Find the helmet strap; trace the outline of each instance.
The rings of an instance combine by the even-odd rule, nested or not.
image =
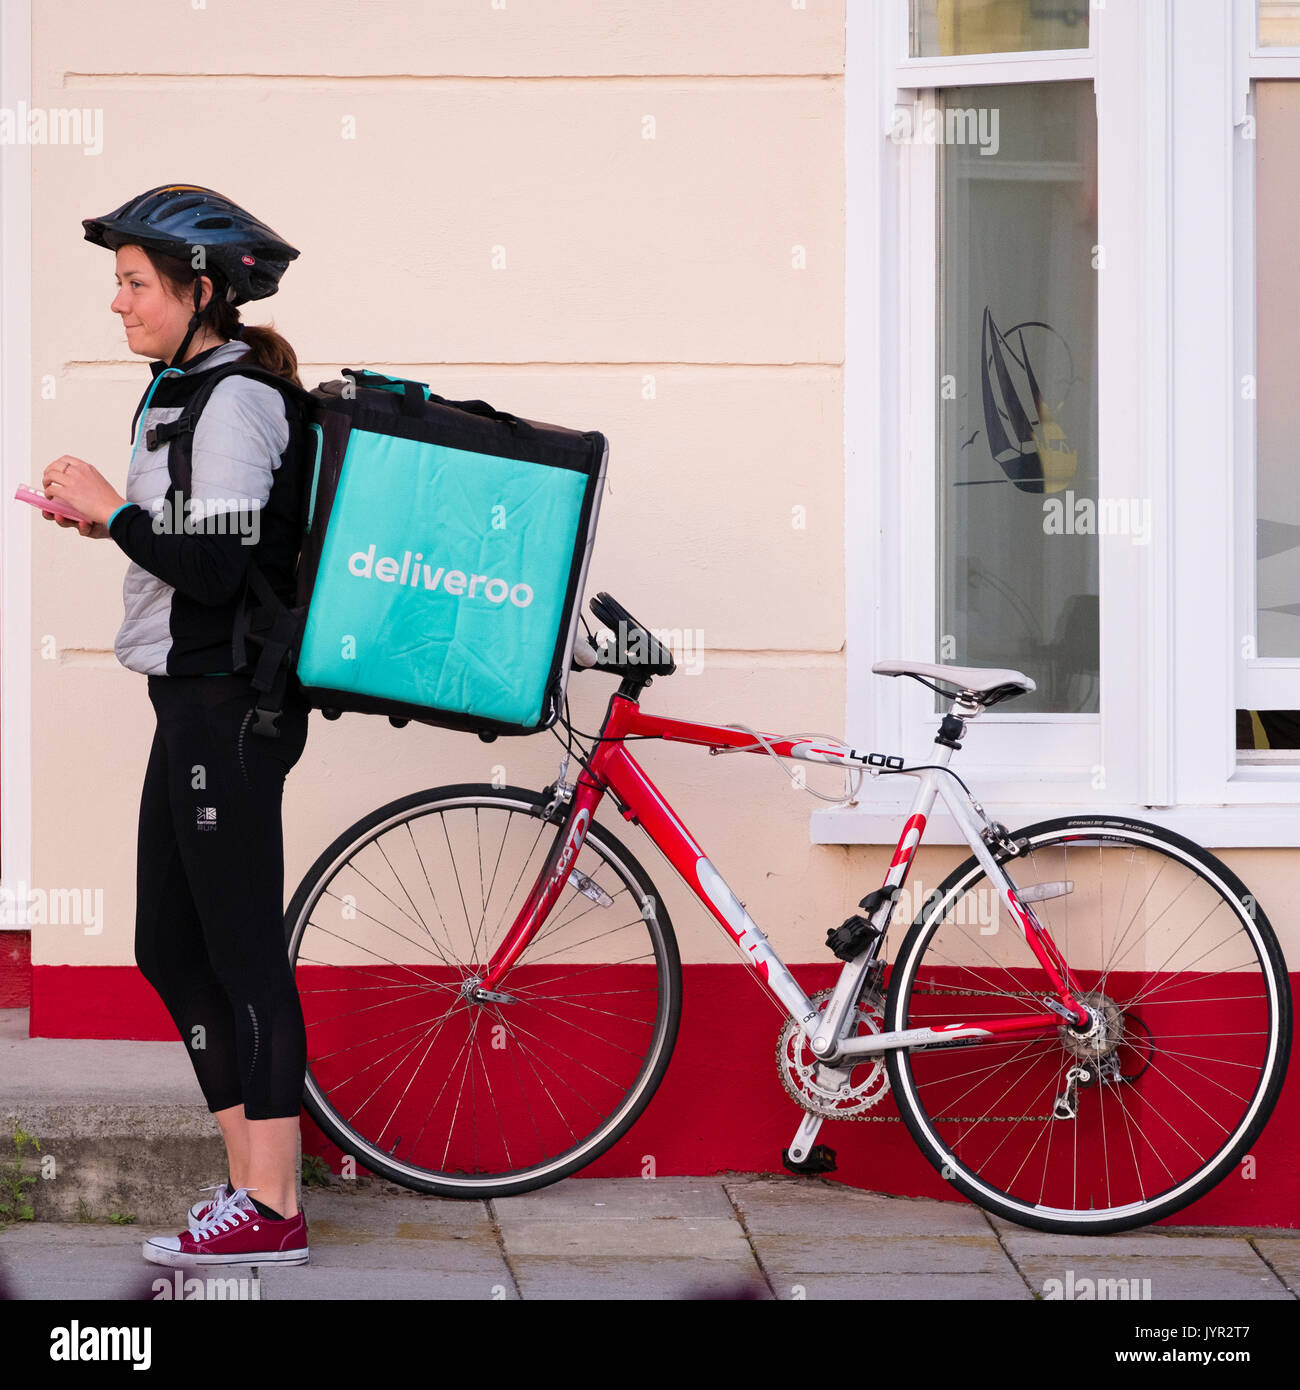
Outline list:
[[[190,319],[187,332],[172,360],[169,364],[169,368],[179,368],[184,355],[201,323],[201,312],[200,308],[202,293],[201,278],[195,277],[193,294],[194,312]]]

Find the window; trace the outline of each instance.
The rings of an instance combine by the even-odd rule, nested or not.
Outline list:
[[[946,143],[939,149],[937,542],[939,581],[936,646],[940,660],[962,665],[1013,667],[1033,674],[1038,689],[1017,701],[1017,712],[1097,713],[1099,708],[1096,374],[1096,114],[1091,83],[1066,82],[949,88],[940,95],[938,110],[944,114],[981,112],[986,140]]]
[[[1300,46],[1300,4],[1292,0],[1259,0],[1258,13],[1258,42],[1260,46]]]
[[[1064,49],[1086,49],[1089,44],[1089,0],[911,0],[910,51],[913,57],[949,56]]]

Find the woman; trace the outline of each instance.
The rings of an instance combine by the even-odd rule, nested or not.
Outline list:
[[[273,293],[295,250],[240,207],[208,189],[177,185],[149,190],[103,218],[84,221],[86,239],[115,252],[118,290],[110,308],[121,317],[130,351],[150,359],[154,380],[141,404],[124,498],[89,462],[63,455],[42,476],[46,497],[63,499],[90,520],[82,524],[43,514],[90,537],[113,539],[131,560],[124,582],[125,618],[114,647],[123,666],[146,675],[157,722],[140,804],[135,949],[137,964],[165,1003],[189,1052],[201,1090],[224,1135],[229,1169],[214,1198],[191,1208],[189,1230],[144,1241],[145,1259],[170,1266],[240,1263],[304,1263],[308,1257],[306,1221],[296,1202],[298,1118],[307,1062],[304,1022],[283,939],[282,793],[285,776],[302,755],[309,713],[299,687],[289,682],[276,738],[248,736],[256,696],[247,667],[237,673],[230,648],[248,565],[254,559],[283,600],[292,601],[297,542],[298,422],[275,387],[239,375],[219,382],[202,412],[193,439],[191,499],[169,497],[168,444],[144,448],[150,426],[171,421],[213,367],[241,359],[297,382],[295,353],[279,334],[239,323],[237,305]]]

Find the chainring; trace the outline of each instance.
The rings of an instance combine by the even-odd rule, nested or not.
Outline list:
[[[777,1066],[783,1087],[793,1100],[808,1112],[828,1119],[849,1120],[868,1119],[866,1112],[876,1105],[890,1089],[883,1053],[854,1066],[852,1071],[864,1073],[858,1082],[852,1079],[840,1090],[831,1090],[817,1081],[815,1074],[819,1061],[809,1048],[798,1022],[791,1017],[779,1034],[776,1056]],[[861,999],[857,1005],[859,1033],[883,1031],[883,1012]],[[824,1010],[834,991],[827,989],[812,996],[809,1002],[820,1012]]]

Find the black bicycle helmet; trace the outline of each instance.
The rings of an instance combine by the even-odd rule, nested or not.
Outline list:
[[[112,250],[126,244],[139,244],[166,254],[192,259],[194,248],[203,246],[207,269],[215,269],[226,282],[226,298],[235,305],[273,295],[286,268],[300,253],[243,208],[213,190],[195,185],[174,184],[157,187],[130,199],[119,208],[99,218],[83,219],[86,240]],[[171,365],[177,365],[199,325],[200,284],[195,280],[195,313],[190,320],[189,330]]]

